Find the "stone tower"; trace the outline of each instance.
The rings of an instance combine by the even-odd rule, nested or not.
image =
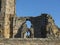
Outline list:
[[[15,0],[0,0],[0,17],[3,17],[4,24],[3,29],[4,27],[3,31],[4,29],[3,33],[3,37],[6,38],[7,38],[11,37],[11,33],[10,33],[12,30],[12,24],[14,24],[10,22],[13,22],[13,18],[15,15]]]

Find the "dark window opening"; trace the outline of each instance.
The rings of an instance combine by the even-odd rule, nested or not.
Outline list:
[[[1,0],[0,1],[0,12],[1,10]]]
[[[1,25],[0,23],[0,27],[1,29]]]
[[[10,38],[14,37],[13,36],[13,17],[11,17],[10,20]]]
[[[1,30],[0,31],[0,38],[4,37],[3,36]]]

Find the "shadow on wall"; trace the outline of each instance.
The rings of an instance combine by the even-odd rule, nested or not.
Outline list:
[[[1,10],[1,0],[0,1],[0,12]]]
[[[46,26],[48,23],[47,14],[43,14],[40,16],[34,17],[30,17],[30,20],[33,25],[34,31],[34,37],[37,38],[46,38],[47,37],[47,33]]]

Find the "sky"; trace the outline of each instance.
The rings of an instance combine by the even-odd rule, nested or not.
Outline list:
[[[20,17],[29,16],[38,16],[42,14],[40,13],[46,13],[51,15],[55,21],[55,23],[59,28],[60,26],[60,0],[16,0],[16,15]]]

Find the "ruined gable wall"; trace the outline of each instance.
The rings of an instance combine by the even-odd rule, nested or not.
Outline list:
[[[34,38],[46,38],[51,35],[53,35],[50,37],[54,36],[53,37],[57,36],[57,38],[59,34],[55,34],[58,33],[59,29],[58,31],[58,26],[57,28],[54,22],[54,21],[50,15],[46,14],[42,14],[41,16],[33,17],[22,17],[18,18],[17,16],[15,23],[16,21],[13,31],[14,31],[13,34],[22,33],[18,35],[21,35],[22,34],[23,35],[22,31],[23,32],[25,32],[27,29],[27,27],[25,23],[27,22],[25,21],[30,21],[32,25],[31,26],[30,31],[31,31]],[[15,30],[16,30],[16,31],[15,32]],[[19,30],[19,31],[18,32],[18,30]],[[51,34],[50,35],[50,33],[51,33]],[[23,36],[21,36],[21,37],[22,37]]]

